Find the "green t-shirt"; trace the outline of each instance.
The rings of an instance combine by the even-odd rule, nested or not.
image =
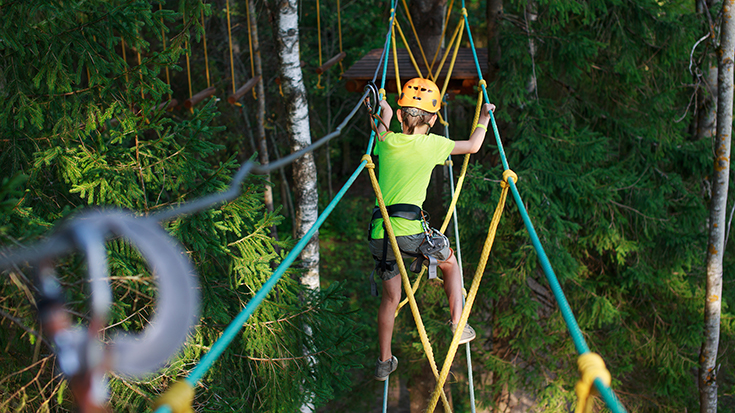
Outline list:
[[[386,206],[400,203],[416,205],[422,207],[425,199],[432,172],[435,166],[443,164],[454,148],[455,142],[435,134],[422,135],[387,132],[383,141],[378,140],[374,149],[374,154],[379,157],[379,184]],[[396,236],[411,235],[423,232],[420,221],[391,217],[391,223]],[[383,239],[382,218],[373,221],[372,239]]]

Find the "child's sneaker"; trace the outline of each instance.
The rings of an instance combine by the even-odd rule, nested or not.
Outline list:
[[[377,360],[376,364],[375,379],[379,381],[385,381],[389,376],[392,372],[396,370],[398,364],[398,360],[395,356],[391,356],[391,359],[384,361]]]
[[[470,342],[476,338],[476,333],[472,327],[468,324],[465,324],[459,343],[461,345]],[[451,324],[451,329],[453,336],[456,331],[458,325],[450,322]]]

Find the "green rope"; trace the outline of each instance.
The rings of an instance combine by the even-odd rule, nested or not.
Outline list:
[[[565,297],[557,278],[535,230],[513,179],[509,177],[508,181],[517,206],[527,229],[543,270],[551,287],[576,348],[577,352],[581,355],[590,351],[585,341],[568,302]],[[595,385],[608,407],[615,413],[622,413],[627,412],[610,387],[604,385],[600,380],[596,378]],[[507,159],[502,144],[493,113],[489,112],[499,153],[504,170],[509,170]],[[479,77],[482,81],[482,75],[470,28],[468,16],[464,14],[465,25]],[[485,102],[490,102],[485,85],[481,81]],[[465,7],[465,0],[462,0],[462,6]]]

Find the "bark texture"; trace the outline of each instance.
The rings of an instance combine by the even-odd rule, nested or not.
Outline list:
[[[703,80],[705,83],[705,91],[702,95],[702,106],[697,116],[696,139],[712,139],[716,137],[717,113],[717,93],[718,86],[717,82],[718,76],[718,69],[715,57],[713,53],[709,60]]]
[[[718,54],[719,60],[718,69],[717,133],[715,144],[715,157],[712,186],[712,197],[710,206],[709,235],[707,254],[707,263],[705,309],[705,336],[700,355],[699,380],[700,404],[700,412],[713,413],[717,411],[717,372],[717,360],[720,331],[722,280],[724,245],[726,233],[726,208],[729,180],[733,101],[733,49],[735,45],[735,22],[733,18],[733,8],[735,0],[723,1],[723,16],[720,43]]]
[[[527,5],[525,10],[526,30],[528,37],[528,50],[532,65],[532,71],[526,86],[526,91],[529,95],[533,95],[537,101],[538,99],[537,84],[537,80],[535,66],[536,54],[537,48],[534,37],[532,25],[535,23],[538,18],[538,13],[537,11],[538,7],[536,1],[530,0]]]
[[[409,5],[410,13],[413,22],[422,47],[429,64],[437,48],[441,46],[443,22],[446,11],[446,0],[412,0]],[[417,61],[423,61],[419,50],[412,35],[407,34],[412,52]],[[407,33],[409,29],[404,29]],[[424,76],[428,76],[425,72]]]
[[[311,144],[307,98],[300,63],[298,20],[298,2],[294,0],[284,0],[268,3],[270,8],[279,63],[288,133],[292,152],[297,151]],[[293,173],[295,208],[295,222],[294,235],[296,239],[301,239],[317,220],[318,210],[317,172],[312,152],[296,160],[292,165]],[[301,277],[301,283],[312,289],[319,289],[319,252],[318,233],[316,233],[300,254],[301,267],[304,271]]]

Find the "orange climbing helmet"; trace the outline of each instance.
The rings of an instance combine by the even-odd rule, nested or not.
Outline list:
[[[430,80],[421,78],[414,78],[405,83],[397,103],[402,107],[414,107],[430,113],[435,113],[439,110],[441,105],[439,89],[435,83]]]

